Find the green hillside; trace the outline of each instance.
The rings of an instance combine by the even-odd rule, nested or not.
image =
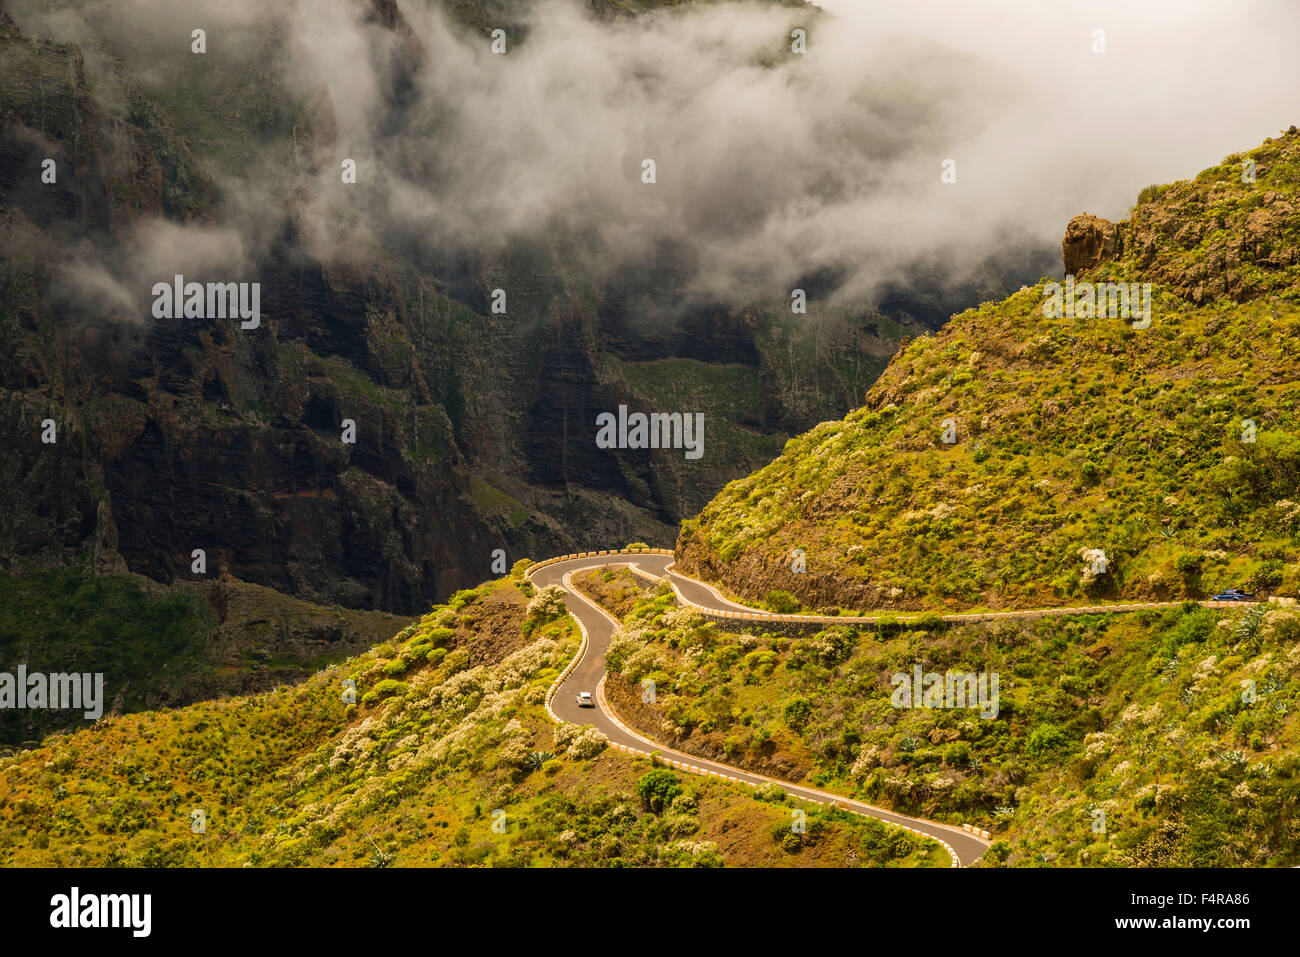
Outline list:
[[[7,866],[845,866],[949,866],[939,845],[871,820],[808,804],[806,831],[794,834],[785,794],[693,777],[612,751],[595,729],[552,724],[544,710],[545,690],[579,646],[578,628],[555,598],[513,576],[460,592],[387,642],[295,685],[252,696],[104,719],[83,731],[49,736],[41,748],[0,760],[0,864]],[[349,679],[355,686],[355,702],[344,701]]]
[[[915,340],[900,351],[857,410],[790,441],[776,462],[727,486],[695,519],[685,522],[677,545],[680,565],[756,601],[786,591],[811,609],[1026,607],[1098,600],[1198,598],[1232,584],[1287,597],[1300,593],[1300,381],[1300,134],[1292,129],[1187,181],[1145,189],[1129,219],[1114,225],[1090,216],[1075,220],[1064,246],[1081,282],[1151,283],[1150,320],[1045,316],[1047,281],[954,317],[941,332]],[[794,550],[805,552],[806,572],[794,571]]]
[[[1300,826],[1292,814],[1300,795],[1300,616],[1295,608],[1218,611],[1191,606],[1135,614],[1013,620],[953,627],[898,625],[870,629],[836,628],[803,637],[725,629],[677,607],[666,586],[648,594],[627,572],[588,572],[577,584],[623,618],[622,634],[609,646],[606,693],[625,721],[675,748],[796,783],[804,783],[911,815],[988,829],[996,840],[984,865],[1037,866],[1288,866],[1300,863]],[[997,674],[996,708],[895,708],[893,675],[923,673]],[[645,703],[645,681],[654,682],[654,703]]]
[[[315,605],[256,585],[230,580],[162,586],[132,574],[92,574],[83,570],[53,568],[22,576],[0,575],[0,671],[12,671],[22,663],[31,672],[103,672],[112,699],[102,702],[105,710],[122,713],[177,706],[205,698],[250,693],[306,678],[327,663],[336,662],[384,640],[412,619],[385,613]],[[38,710],[6,711],[0,721],[0,756],[9,748],[34,746],[52,731],[73,729],[84,723],[78,711]]]

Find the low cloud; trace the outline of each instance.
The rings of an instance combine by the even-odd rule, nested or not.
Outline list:
[[[449,21],[440,3],[398,2],[407,29],[395,33],[371,16],[372,0],[207,3],[200,0],[96,0],[44,21],[27,0],[19,20],[71,38],[97,33],[125,52],[128,71],[187,56],[191,28],[208,30],[208,71],[271,62],[277,88],[298,104],[312,103],[319,114],[307,179],[266,158],[210,170],[228,196],[220,229],[149,224],[122,262],[87,272],[83,282],[110,291],[115,267],[171,272],[173,259],[240,269],[263,254],[291,205],[301,243],[318,258],[342,258],[371,244],[447,255],[494,255],[517,241],[562,239],[575,268],[596,281],[671,260],[662,280],[674,296],[739,303],[787,295],[793,283],[822,270],[836,276],[838,297],[870,301],[921,263],[964,279],[1009,241],[1050,249],[1077,211],[1121,218],[1146,183],[1186,177],[1294,122],[1298,97],[1292,43],[1300,12],[1279,0],[1233,3],[1009,0],[996,6],[945,0],[863,7],[854,0],[825,0],[825,16],[770,4],[726,3],[602,23],[578,0],[492,4],[513,39],[505,56],[492,53],[489,37]],[[790,30],[807,29],[808,53],[790,54]],[[344,157],[358,161],[358,185],[339,182]],[[940,182],[943,161],[955,161],[956,183]],[[654,160],[657,183],[642,183],[643,161]]]

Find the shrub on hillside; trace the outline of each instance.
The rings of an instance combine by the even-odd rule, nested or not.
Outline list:
[[[615,634],[606,651],[605,658],[606,671],[622,675],[625,661],[642,648],[644,644],[620,629]]]
[[[881,751],[876,745],[864,745],[859,751],[850,770],[850,776],[860,782],[870,771],[881,763]]]
[[[658,649],[648,645],[642,647],[629,656],[624,662],[621,671],[624,676],[630,680],[636,682],[649,673],[662,670],[665,664],[663,658]]]
[[[675,838],[683,838],[698,831],[699,823],[695,817],[689,814],[673,813],[664,814],[663,823],[670,837]]]
[[[812,714],[812,705],[806,698],[798,697],[788,702],[783,710],[783,716],[787,725],[796,732],[801,731],[807,726]]]
[[[772,803],[785,803],[788,797],[785,787],[774,782],[769,782],[755,790],[755,795],[759,800]]]
[[[1260,633],[1265,640],[1276,643],[1294,643],[1300,640],[1300,613],[1295,609],[1288,608],[1267,611],[1263,617],[1262,626]]]
[[[670,806],[670,810],[675,813],[682,814],[694,814],[698,809],[698,799],[696,795],[690,792],[683,792],[672,799]]]
[[[566,607],[564,601],[564,589],[555,585],[550,585],[542,588],[530,601],[527,607],[527,617],[538,622],[547,622],[566,614]]]
[[[666,845],[661,852],[661,862],[678,866],[701,867],[721,867],[724,863],[715,842],[697,842],[686,840],[680,840]]]
[[[553,739],[556,746],[563,749],[569,757],[581,759],[593,757],[603,749],[607,742],[606,736],[591,725],[579,726],[566,723],[555,726]]]
[[[950,744],[943,750],[943,760],[946,765],[950,766],[960,766],[968,763],[970,754],[970,750],[969,746],[966,742],[958,741]]]
[[[1031,756],[1041,756],[1062,746],[1067,740],[1065,733],[1057,726],[1049,724],[1041,724],[1034,728],[1028,736],[1024,751]]]
[[[764,676],[770,675],[775,668],[777,661],[776,655],[771,650],[762,650],[760,651],[752,651],[744,656],[744,666],[746,670]]]
[[[454,674],[463,670],[469,666],[470,658],[468,651],[462,648],[458,648],[447,655],[443,662],[443,667],[449,675]]]
[[[427,639],[427,643],[435,645],[443,645],[452,640],[455,635],[455,630],[449,627],[435,627],[424,634],[423,637]]]
[[[566,751],[567,755],[572,758],[583,760],[594,757],[604,749],[608,740],[604,734],[592,726],[586,726],[580,730],[570,743]]]
[[[525,735],[515,735],[510,736],[497,747],[497,755],[503,763],[518,768],[531,770],[534,759],[533,755],[538,753],[531,750],[530,743]],[[537,762],[538,767],[543,762]]]
[[[362,697],[362,704],[372,705],[391,696],[405,692],[408,686],[403,682],[391,678],[379,681],[373,688]]]
[[[667,768],[655,768],[641,777],[637,785],[637,791],[644,807],[651,812],[659,814],[666,808],[681,791],[681,786],[675,774]]]
[[[788,592],[780,590],[772,590],[767,593],[765,603],[771,611],[780,614],[794,614],[801,610],[802,606],[798,598]]]

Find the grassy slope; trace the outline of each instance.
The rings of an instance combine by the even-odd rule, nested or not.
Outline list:
[[[121,574],[92,575],[79,568],[46,569],[22,577],[0,576],[0,671],[12,672],[22,663],[32,672],[103,672],[106,713],[122,713],[184,704],[206,697],[253,691],[304,678],[324,665],[377,643],[411,620],[398,615],[317,605],[288,597],[260,586],[234,581],[162,586],[137,576]],[[35,746],[45,734],[81,725],[80,712],[40,711],[5,712],[0,722],[0,746]]]
[[[1140,331],[1121,319],[1044,318],[1042,285],[955,316],[942,333],[920,338],[901,351],[866,397],[866,406],[793,440],[773,464],[726,487],[681,533],[679,562],[753,599],[784,589],[816,608],[1030,606],[1102,598],[1190,598],[1235,583],[1292,596],[1300,587],[1296,490],[1300,485],[1300,392],[1295,371],[1300,360],[1300,135],[1291,133],[1183,182],[1146,190],[1130,221],[1120,224],[1125,253],[1087,278],[1154,282],[1151,326]],[[1107,573],[1092,580],[1079,552],[1102,548],[1109,561]],[[1257,183],[1241,183],[1240,160],[1247,155],[1257,163]],[[808,553],[806,574],[791,571],[790,553],[797,547]],[[1255,442],[1242,442],[1244,419],[1256,422]],[[957,442],[942,442],[945,420],[955,422]]]
[[[794,836],[783,794],[762,801],[746,788],[669,772],[668,803],[655,812],[642,804],[638,786],[651,764],[603,749],[602,739],[585,752],[548,721],[542,705],[546,687],[579,644],[573,620],[525,611],[530,586],[509,577],[458,594],[388,642],[293,686],[254,696],[105,720],[79,733],[54,736],[39,750],[0,760],[0,862],[9,865],[632,865],[947,865],[938,845],[839,812],[808,807],[808,831]],[[356,682],[357,704],[344,704],[341,688],[346,678]],[[207,815],[203,834],[191,831],[195,808]],[[505,812],[504,831],[492,830],[498,809]]]
[[[932,630],[894,627],[878,632],[839,629],[804,638],[725,632],[675,608],[668,593],[646,594],[627,573],[595,572],[578,581],[625,621],[622,635],[609,649],[607,692],[625,719],[659,740],[700,755],[954,824],[972,822],[995,833],[992,861],[1015,865],[1176,866],[1293,865],[1300,862],[1300,823],[1292,812],[1300,795],[1300,612],[1288,608],[1250,614],[1189,608],[1139,614],[1005,622]],[[989,721],[968,710],[894,709],[890,675],[910,672],[917,663],[927,672],[998,672],[1000,711]],[[645,679],[655,683],[655,704],[642,703]],[[1105,813],[1105,833],[1093,833],[1095,810]]]
[[[774,464],[729,486],[682,531],[678,563],[754,601],[773,603],[783,591],[816,609],[1020,607],[1098,600],[1196,598],[1233,583],[1284,596],[1300,591],[1300,444],[1297,334],[1300,327],[1300,138],[1294,130],[1183,182],[1145,189],[1130,219],[1120,224],[1121,253],[1079,279],[1153,283],[1152,323],[1141,330],[1120,319],[1044,318],[1042,285],[956,316],[945,329],[902,350],[856,412],[793,440]],[[638,723],[690,750],[772,770],[907,811],[988,827],[1000,838],[992,857],[1014,864],[1193,865],[1294,864],[1300,853],[1300,827],[1296,823],[1300,616],[1293,610],[1217,612],[1202,609],[935,628],[837,629],[807,638],[727,634],[670,609],[666,596],[637,604],[627,581],[592,582],[631,609],[627,639],[613,648],[612,696],[631,701],[637,681],[653,674],[659,703],[634,713]],[[968,711],[894,709],[890,675],[922,668],[1000,673],[1001,712],[989,722]],[[1092,575],[1081,552],[1101,548],[1109,561],[1104,574]],[[1256,183],[1240,180],[1245,157],[1256,162]],[[791,569],[795,548],[806,551],[807,573]],[[956,424],[956,443],[942,442],[945,419]],[[1245,419],[1255,422],[1255,442],[1242,441]],[[1105,812],[1106,831],[1094,833],[1094,812]]]

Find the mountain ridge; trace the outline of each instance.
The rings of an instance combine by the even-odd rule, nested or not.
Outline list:
[[[1047,281],[955,316],[942,331],[907,344],[868,392],[865,404],[840,422],[827,422],[788,443],[781,457],[752,476],[729,484],[696,518],[685,521],[676,547],[682,567],[754,601],[789,592],[809,609],[1025,607],[1089,598],[1198,598],[1232,584],[1294,598],[1300,583],[1293,497],[1300,480],[1296,335],[1300,328],[1300,206],[1300,137],[1294,128],[1187,181],[1145,190],[1130,219],[1115,225],[1086,215],[1073,222],[1062,248],[1080,283],[1153,282],[1153,323],[1072,315],[1047,319]],[[807,572],[795,572],[794,550],[803,549]],[[1255,182],[1242,182],[1246,160],[1254,164]]]

